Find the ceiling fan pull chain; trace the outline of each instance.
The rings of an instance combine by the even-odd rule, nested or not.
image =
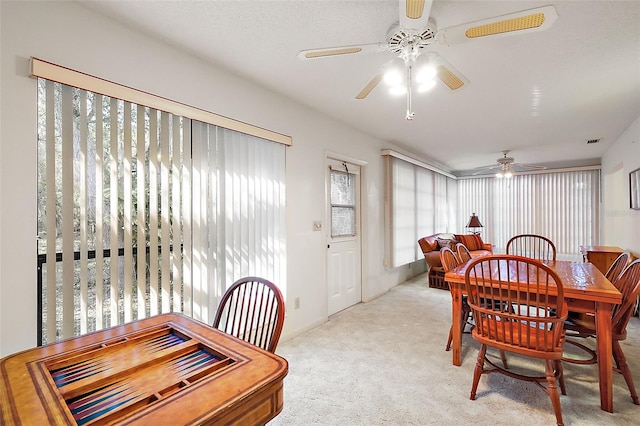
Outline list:
[[[412,110],[412,66],[409,64],[407,67],[407,109],[405,119],[408,120],[413,120],[415,114]]]

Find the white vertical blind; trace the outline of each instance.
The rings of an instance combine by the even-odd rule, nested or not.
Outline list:
[[[410,263],[423,258],[417,242],[419,238],[438,232],[453,232],[455,204],[455,191],[451,190],[455,185],[455,180],[442,174],[413,163],[385,154],[386,161],[391,163],[387,168],[388,172],[387,197],[390,207],[388,211],[390,215],[386,222],[390,227],[391,243],[387,250],[387,255],[391,260],[391,266],[396,267]]]
[[[415,243],[414,238],[416,230],[416,194],[415,173],[414,166],[401,160],[393,159],[392,176],[392,216],[393,220],[392,237],[392,245],[393,249],[392,256],[394,267],[409,263],[415,261]]]
[[[38,80],[39,135],[38,204],[39,261],[42,289],[42,342],[46,343],[165,312],[180,311],[211,324],[221,293],[238,278],[249,275],[261,276],[278,284],[284,292],[286,285],[285,214],[285,145],[203,123],[195,123],[183,117],[44,80]]]
[[[284,292],[286,287],[285,230],[285,145],[202,123],[193,122],[193,151],[204,154],[198,156],[202,162],[194,173],[208,172],[197,177],[200,196],[197,221],[194,215],[193,244],[194,271],[198,270],[199,282],[194,278],[194,317],[211,324],[219,296],[236,280],[244,276],[255,275],[263,277],[277,284]],[[208,296],[196,298],[197,294]],[[194,214],[196,202],[194,198]]]
[[[39,173],[39,260],[43,298],[43,342],[50,342],[144,317],[150,314],[181,308],[183,291],[181,270],[182,218],[190,219],[190,212],[177,197],[170,209],[171,196],[180,197],[181,169],[189,166],[190,158],[182,159],[182,121],[164,113],[158,124],[158,112],[150,109],[47,81],[41,80],[38,84],[39,123]],[[171,281],[174,271],[179,281]],[[172,158],[172,147],[179,158]]]
[[[421,168],[416,168],[416,192],[415,196],[416,202],[416,211],[417,235],[421,235],[426,236],[434,233],[436,225],[436,206],[434,202],[435,195],[434,190],[435,188],[434,184],[435,174],[433,171]],[[412,244],[412,247],[415,251],[415,247]]]
[[[458,180],[458,222],[466,224],[471,213],[476,213],[484,226],[481,232],[483,240],[495,244],[495,252],[504,252],[507,242],[513,235],[525,233],[539,234],[550,238],[556,246],[559,259],[580,260],[579,245],[598,245],[600,176],[599,170],[578,170],[532,174],[518,174],[509,179],[496,179],[492,177]]]

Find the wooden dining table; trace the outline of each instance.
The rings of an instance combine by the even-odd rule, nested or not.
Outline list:
[[[148,425],[265,424],[283,409],[283,380],[289,369],[285,359],[181,314],[171,313],[155,316],[7,356],[0,360],[0,425],[54,425],[143,424]]]
[[[597,353],[601,409],[613,413],[613,391],[612,330],[611,318],[613,305],[620,304],[623,296],[605,277],[601,271],[592,264],[587,262],[553,261],[545,261],[561,278],[563,286],[565,300],[570,311],[595,314],[596,322],[596,349]],[[445,274],[445,281],[449,282],[452,295],[452,321],[453,327],[452,354],[454,366],[460,366],[462,362],[462,296],[466,294],[465,283],[465,273],[470,261],[455,268]],[[518,283],[515,271],[510,271],[509,278],[511,282]]]

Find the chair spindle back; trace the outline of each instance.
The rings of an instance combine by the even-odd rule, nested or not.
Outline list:
[[[217,310],[213,326],[225,332],[271,352],[275,352],[283,327],[285,312],[285,307],[283,295],[275,284],[265,279],[257,277],[246,277],[238,280],[224,293]]]
[[[549,239],[543,236],[532,234],[521,234],[513,237],[508,241],[506,248],[506,253],[508,254],[522,256],[544,261],[556,261],[556,248],[553,242]]]

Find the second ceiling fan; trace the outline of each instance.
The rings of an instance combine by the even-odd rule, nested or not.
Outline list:
[[[498,178],[511,178],[516,172],[516,168],[519,171],[546,170],[548,167],[541,165],[516,163],[514,157],[508,157],[509,150],[502,151],[503,157],[496,159],[496,164],[486,166],[478,167],[476,172],[472,175],[484,174],[488,171],[498,169],[495,175]]]
[[[438,30],[430,16],[433,0],[399,0],[399,19],[388,29],[386,41],[376,43],[302,50],[297,56],[303,60],[313,60],[340,55],[348,55],[365,53],[392,52],[397,57],[382,66],[381,72],[374,76],[355,97],[364,100],[383,79],[391,86],[391,90],[399,94],[406,93],[407,101],[406,120],[412,120],[415,114],[412,109],[412,89],[415,84],[417,91],[426,91],[434,86],[437,79],[453,92],[460,90],[469,84],[468,80],[457,70],[436,52],[427,50],[435,42],[450,45],[491,37],[515,35],[548,29],[558,16],[554,6],[550,5],[471,22]]]

